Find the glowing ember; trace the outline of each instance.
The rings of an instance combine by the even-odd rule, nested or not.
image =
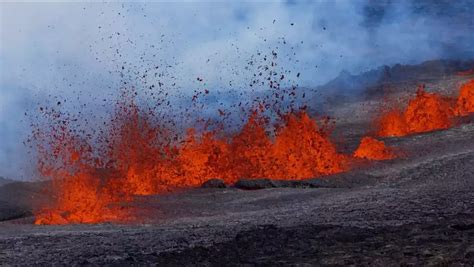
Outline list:
[[[455,113],[459,116],[464,116],[474,112],[474,80],[471,80],[465,84],[460,88],[460,92],[456,103]]]
[[[417,91],[416,96],[408,102],[408,106],[403,112],[396,110],[390,111],[382,115],[378,120],[378,130],[377,132],[379,136],[402,136],[417,133],[427,132],[451,127],[454,114],[452,106],[452,101],[450,98],[444,97],[436,93],[427,93],[421,85]]]
[[[396,154],[392,148],[385,146],[385,143],[374,138],[366,136],[362,138],[360,145],[354,153],[354,157],[367,159],[372,160],[386,160],[396,158]]]

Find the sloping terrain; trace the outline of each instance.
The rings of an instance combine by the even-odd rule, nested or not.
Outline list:
[[[398,138],[385,138],[386,143],[402,150],[406,157],[382,162],[360,162],[353,171],[302,183],[299,187],[276,187],[259,190],[243,190],[235,188],[201,188],[147,197],[137,197],[134,202],[120,204],[134,211],[134,223],[119,225],[111,224],[51,226],[33,226],[33,217],[29,216],[0,222],[0,262],[6,265],[91,264],[220,265],[259,264],[326,264],[347,265],[354,264],[387,266],[436,264],[473,266],[474,262],[474,125],[472,117],[464,120],[462,124],[447,130]],[[351,121],[343,112],[337,113],[341,119],[337,131],[346,133],[343,150],[352,151],[364,133],[360,125],[369,123],[371,117],[366,115],[369,104],[361,102],[354,106],[353,115],[360,116],[360,120]],[[0,201],[28,207],[26,195],[36,195],[34,203],[46,197],[33,183],[27,185],[16,183],[0,187]],[[449,88],[461,82],[463,78],[454,77],[428,84],[428,88]]]
[[[376,264],[388,265],[432,263],[444,264],[461,263],[468,265],[474,263],[474,124],[468,124],[450,130],[392,140],[409,152],[411,158],[379,163],[338,179],[352,179],[364,182],[336,188],[277,188],[249,191],[234,189],[197,189],[166,195],[141,198],[131,204],[137,208],[138,224],[124,225],[106,225],[31,226],[31,219],[2,222],[0,229],[0,260],[7,264],[85,263],[94,264],[129,264],[133,263],[178,264],[211,263],[216,264],[267,263]]]
[[[49,194],[43,190],[46,186],[46,182],[17,182],[13,181],[0,187],[0,221],[3,221],[28,216],[32,216],[32,211],[50,198]]]

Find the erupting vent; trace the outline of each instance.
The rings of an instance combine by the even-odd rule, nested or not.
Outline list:
[[[281,125],[276,129],[273,137],[265,132],[269,125],[256,113],[252,114],[240,132],[232,136],[218,138],[218,132],[205,132],[197,135],[195,129],[190,129],[182,142],[171,142],[166,129],[151,126],[150,119],[141,113],[132,100],[125,105],[120,105],[119,111],[111,122],[107,132],[110,138],[96,148],[71,135],[67,125],[67,121],[61,122],[59,127],[52,127],[50,133],[41,128],[36,129],[35,136],[40,141],[40,170],[44,176],[53,178],[57,201],[54,206],[40,211],[36,215],[36,224],[95,223],[109,221],[117,221],[121,222],[133,219],[133,215],[124,209],[119,208],[113,204],[132,199],[133,195],[149,195],[180,188],[198,186],[208,179],[218,177],[223,179],[227,183],[232,183],[241,178],[271,178],[302,179],[337,173],[347,169],[348,157],[337,152],[335,146],[330,140],[328,130],[320,126],[303,111],[283,116]]]
[[[384,142],[371,137],[364,137],[361,141],[360,145],[354,153],[354,157],[367,159],[372,160],[386,160],[396,158],[396,154],[392,148],[385,146]]]
[[[291,112],[281,117],[278,126],[273,126],[258,112],[252,113],[240,131],[231,135],[219,130],[199,132],[191,128],[183,138],[173,138],[172,130],[153,123],[153,115],[140,111],[133,97],[125,97],[124,101],[120,102],[113,119],[100,130],[103,135],[92,142],[86,141],[71,129],[70,122],[52,109],[42,110],[51,119],[49,127],[37,127],[33,134],[38,146],[39,170],[43,176],[52,178],[55,203],[36,212],[36,224],[98,223],[103,222],[125,222],[133,219],[133,212],[122,204],[137,195],[149,195],[181,188],[196,187],[211,178],[221,178],[227,183],[232,183],[241,178],[260,178],[303,179],[338,173],[349,170],[353,157],[374,160],[384,160],[398,157],[393,148],[386,147],[384,142],[365,136],[352,156],[339,153],[330,138],[330,131],[326,123],[319,124],[304,111]],[[398,136],[447,128],[453,125],[452,118],[456,115],[464,115],[474,111],[474,80],[462,86],[458,101],[432,93],[427,93],[421,87],[404,111],[393,109],[378,120],[379,124],[378,135],[383,136]]]
[[[453,98],[440,95],[437,93],[429,93],[425,91],[423,86],[419,87],[415,96],[408,103],[407,107],[403,111],[395,107],[389,108],[389,111],[383,114],[377,121],[377,132],[379,136],[404,136],[417,133],[428,132],[441,129],[446,129],[452,126],[454,122],[455,115],[467,115],[474,110],[474,81],[471,81],[463,85],[461,88],[457,101]]]
[[[474,112],[474,80],[471,80],[471,81],[465,84],[461,87],[459,96],[457,100],[455,111],[456,114],[460,116],[464,116],[469,114],[470,113]]]

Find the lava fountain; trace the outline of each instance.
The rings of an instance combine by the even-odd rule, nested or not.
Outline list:
[[[453,124],[454,111],[451,98],[442,96],[436,93],[429,93],[425,91],[424,86],[420,86],[417,91],[415,97],[409,100],[407,107],[403,110],[399,110],[397,107],[388,108],[388,111],[382,113],[381,117],[377,119],[377,132],[378,136],[403,136],[418,133],[428,132],[442,129],[446,129],[452,126]]]
[[[371,160],[387,160],[396,158],[397,156],[393,148],[386,146],[384,142],[368,136],[362,138],[359,146],[354,153],[354,157],[366,159]]]
[[[465,116],[471,114],[469,113],[474,113],[474,80],[470,80],[470,81],[461,86],[458,98],[457,99],[455,111],[456,115],[461,116]]]
[[[36,127],[33,136],[38,148],[39,168],[42,175],[52,180],[55,199],[51,205],[36,211],[36,224],[98,223],[107,222],[125,222],[134,220],[133,212],[124,206],[137,195],[148,195],[198,186],[208,179],[219,177],[229,184],[241,178],[260,178],[303,179],[338,173],[347,170],[350,157],[339,153],[330,138],[330,130],[321,123],[322,127],[304,111],[292,112],[282,116],[277,126],[270,126],[266,119],[257,112],[252,113],[241,130],[233,134],[227,134],[223,131],[208,131],[198,132],[190,127],[182,138],[171,138],[172,131],[156,124],[152,114],[141,111],[133,98],[126,97],[123,101],[118,103],[114,117],[99,131],[104,134],[98,140],[92,141],[71,128],[70,121],[57,111],[44,113],[50,118],[49,127]]]

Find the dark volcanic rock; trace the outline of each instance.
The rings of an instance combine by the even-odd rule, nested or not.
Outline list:
[[[200,186],[203,188],[226,188],[227,186],[223,180],[221,179],[211,179],[205,182]]]
[[[161,252],[154,261],[160,265],[192,265],[198,263],[205,263],[211,265],[284,265],[288,264],[329,265],[372,265],[383,266],[416,265],[449,265],[456,264],[470,266],[473,262],[471,240],[474,230],[458,231],[448,227],[449,223],[441,220],[426,224],[409,224],[401,226],[370,228],[364,228],[348,226],[324,225],[302,225],[282,228],[274,225],[262,225],[253,229],[239,232],[234,239],[207,247],[198,246],[177,252]]]
[[[340,187],[336,183],[330,180],[318,179],[296,180],[275,180],[266,178],[264,179],[241,179],[235,183],[235,187],[240,189],[249,190],[255,190],[269,188],[333,188]]]
[[[273,180],[269,179],[240,179],[240,180],[236,182],[234,186],[237,188],[247,190],[254,190],[261,189],[278,187],[276,183]]]
[[[48,182],[25,182],[13,181],[0,186],[0,221],[2,221],[20,218],[27,217],[32,215],[32,211],[41,206],[50,200],[51,195],[42,189],[47,188]]]
[[[318,179],[314,178],[316,179],[298,180],[278,180],[277,183],[278,187],[282,187],[301,188],[331,188],[338,187],[330,180]]]
[[[3,221],[31,216],[32,214],[31,210],[29,208],[25,207],[21,207],[4,201],[0,201],[0,221]]]

